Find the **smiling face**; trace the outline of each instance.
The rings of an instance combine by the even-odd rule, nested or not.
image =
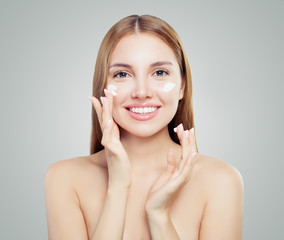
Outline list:
[[[172,49],[164,42],[159,38],[151,34],[141,33],[137,34],[127,35],[120,40],[116,46],[110,57],[107,81],[108,89],[111,90],[114,96],[113,107],[113,118],[121,128],[121,131],[142,137],[151,136],[159,131],[167,129],[167,126],[174,116],[177,110],[179,100],[183,97],[183,93],[184,85],[182,81],[178,63]]]

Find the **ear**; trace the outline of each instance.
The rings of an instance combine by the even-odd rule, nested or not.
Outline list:
[[[184,92],[186,81],[183,77],[180,90],[179,95],[179,100],[181,100],[182,99],[184,95]]]

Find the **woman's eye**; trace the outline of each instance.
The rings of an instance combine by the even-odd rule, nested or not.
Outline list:
[[[113,77],[115,78],[116,77],[122,78],[125,78],[128,74],[124,72],[119,72],[115,74],[114,75]]]
[[[165,71],[163,70],[159,70],[154,73],[158,76],[164,76],[169,74]]]

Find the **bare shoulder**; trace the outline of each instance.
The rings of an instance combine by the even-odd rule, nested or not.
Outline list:
[[[197,154],[195,159],[195,163],[193,169],[193,173],[192,178],[197,185],[199,187],[203,189],[204,197],[204,202],[205,204],[213,200],[217,199],[230,200],[228,199],[239,201],[241,204],[243,200],[244,188],[244,184],[242,176],[238,169],[226,162],[222,160],[201,154]]]
[[[196,157],[196,162],[194,167],[196,171],[196,175],[197,174],[202,177],[202,179],[209,183],[214,184],[214,185],[219,182],[225,182],[238,185],[243,185],[243,179],[239,170],[230,164],[222,160],[208,156],[200,154],[199,153]]]
[[[105,166],[103,163],[104,154],[101,152],[96,153],[90,156],[82,156],[76,157],[69,159],[60,160],[54,163],[47,169],[45,177],[45,184],[52,180],[63,182],[66,182],[66,184],[72,185],[75,187],[76,183],[79,183],[81,179],[90,176],[99,176],[105,172]]]
[[[219,159],[198,154],[196,157],[196,163],[194,166],[197,179],[201,180],[200,182],[204,187],[206,194],[205,206],[202,219],[202,223],[200,229],[200,239],[232,239],[237,240],[241,239],[242,233],[242,229],[244,190],[244,186],[243,179],[239,171],[233,166],[226,162]],[[225,224],[226,228],[224,229]]]
[[[96,196],[92,199],[99,203],[97,200],[101,192],[105,177],[104,172],[104,168],[101,162],[103,159],[104,154],[98,153],[90,156],[77,157],[69,159],[57,161],[48,168],[46,172],[44,185],[45,189],[45,195],[48,230],[49,239],[88,239],[86,228],[84,212],[84,202],[86,199],[85,195],[89,196],[91,191]]]

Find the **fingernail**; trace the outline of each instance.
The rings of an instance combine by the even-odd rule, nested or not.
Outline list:
[[[187,130],[185,131],[186,137],[187,139],[189,136],[189,131]]]
[[[101,95],[100,99],[103,106],[103,97]]]
[[[107,89],[104,89],[105,96],[107,96]]]
[[[111,119],[109,119],[107,125],[108,126],[110,126],[111,122]]]
[[[191,136],[194,136],[194,128],[191,128],[190,131]]]
[[[180,124],[172,130],[174,130],[174,132],[177,132],[177,128],[181,128],[182,132],[183,131],[183,127],[182,123]]]
[[[179,129],[183,131],[184,130],[183,125],[182,123],[178,125],[178,128],[181,128]]]
[[[192,158],[194,158],[197,154],[197,152],[195,152],[192,154]]]
[[[89,96],[89,99],[92,103],[92,98],[93,97]]]

